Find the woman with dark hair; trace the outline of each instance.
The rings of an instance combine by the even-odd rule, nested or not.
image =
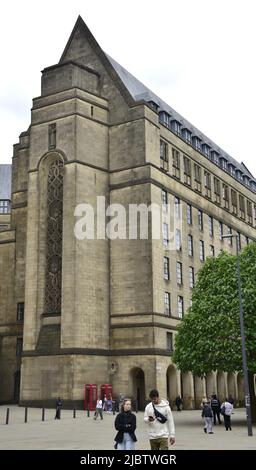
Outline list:
[[[136,428],[136,417],[131,411],[131,399],[124,399],[121,411],[117,416],[115,420],[115,427],[118,432],[115,437],[116,445],[115,443],[115,448],[119,450],[135,450],[135,443],[137,439],[134,432]]]

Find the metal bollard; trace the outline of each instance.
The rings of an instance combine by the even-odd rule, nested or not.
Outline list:
[[[6,413],[6,424],[9,424],[9,408],[7,408]]]
[[[76,409],[74,407],[73,412],[73,418],[76,418]]]
[[[27,423],[28,409],[29,408],[25,407],[25,417],[24,422]]]
[[[138,412],[138,400],[136,400],[136,410],[135,410],[137,414]]]
[[[42,421],[45,421],[45,408],[42,408]]]
[[[87,417],[90,417],[90,410],[88,406],[87,413]]]

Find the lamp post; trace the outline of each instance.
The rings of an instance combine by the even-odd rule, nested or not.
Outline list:
[[[240,323],[240,327],[242,346],[242,359],[244,380],[244,384],[245,402],[246,410],[247,424],[248,436],[253,436],[252,427],[252,423],[250,402],[250,398],[248,376],[247,362],[246,351],[246,345],[244,324],[244,320],[242,298],[241,282],[240,263],[240,234],[234,235],[229,235],[222,235],[222,239],[229,238],[229,239],[236,238],[236,243],[237,265],[237,277],[238,285],[239,303]]]

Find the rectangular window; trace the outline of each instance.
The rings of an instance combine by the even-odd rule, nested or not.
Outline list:
[[[173,166],[173,176],[174,176],[179,179],[180,179],[180,155],[178,151],[176,149],[172,148]]]
[[[188,252],[189,256],[191,256],[192,258],[193,254],[193,237],[190,233],[188,236]]]
[[[169,332],[167,332],[167,351],[172,352],[173,352],[173,333]]]
[[[222,242],[223,240],[222,238],[223,234],[223,223],[221,222],[219,222],[219,238]]]
[[[171,315],[170,298],[170,293],[168,292],[164,292],[164,314],[169,316]]]
[[[17,303],[17,321],[24,321],[24,302],[19,302],[21,303]]]
[[[176,270],[177,284],[181,285],[182,283],[182,263],[180,262],[176,262]]]
[[[167,191],[163,190],[162,191],[162,206],[164,211],[168,210],[167,209],[168,201],[168,195]]]
[[[204,250],[204,241],[200,240],[199,245],[199,253],[200,261],[204,261],[205,257]]]
[[[182,296],[178,296],[178,316],[179,318],[183,318],[184,314],[184,305],[183,298]]]
[[[205,171],[204,173],[205,179],[205,196],[209,198],[211,197],[211,177],[210,173]]]
[[[252,224],[252,204],[248,199],[247,202],[247,209],[248,223],[251,224]]]
[[[189,267],[189,287],[192,288],[194,287],[194,268],[190,266]]]
[[[213,245],[210,245],[209,250],[211,258],[212,257],[216,256],[215,255],[215,250]]]
[[[231,205],[232,211],[236,216],[237,214],[237,194],[235,190],[231,189]]]
[[[188,225],[192,225],[192,206],[189,204],[187,204],[187,221]]]
[[[220,202],[221,195],[220,186],[220,180],[215,177],[214,178],[214,188],[215,202],[219,204],[220,204],[221,200]]]
[[[209,234],[210,238],[213,238],[214,234],[213,218],[214,217],[208,216],[209,230]]]
[[[191,162],[189,158],[185,156],[183,156],[184,162],[184,183],[191,185]]]
[[[180,207],[181,207],[180,203],[180,199],[179,198],[175,196],[174,199],[175,214],[175,218],[178,219],[180,219],[181,212]]]
[[[164,223],[163,224],[163,242],[164,246],[167,246],[169,242],[168,234],[169,234],[168,224]]]
[[[10,212],[10,204],[9,200],[0,200],[0,213],[2,214],[6,214]]]
[[[195,189],[196,191],[201,192],[201,167],[199,165],[195,164],[194,165],[195,182]]]
[[[164,171],[168,172],[169,168],[168,155],[168,147],[167,143],[162,140],[160,140],[160,166]]]
[[[229,209],[229,187],[225,184],[223,182],[223,195],[224,207],[227,209]]]
[[[228,243],[231,247],[233,244],[233,238],[230,237],[228,240]],[[228,227],[228,234],[231,235],[232,235],[232,228],[230,227]]]
[[[239,214],[240,218],[245,219],[245,201],[243,196],[239,195]]]
[[[22,352],[23,344],[23,338],[17,338],[16,343],[16,356],[21,356]]]
[[[203,212],[200,210],[198,210],[198,225],[200,230],[203,231]]]
[[[181,249],[181,231],[178,229],[176,229],[175,236],[176,250],[180,251]]]
[[[247,246],[249,243],[249,237],[245,236],[245,241]]]
[[[168,257],[164,257],[164,271],[163,269],[164,273],[163,272],[164,276],[164,279],[169,280],[170,278],[169,262],[169,258]]]

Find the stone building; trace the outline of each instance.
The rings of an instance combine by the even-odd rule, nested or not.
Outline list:
[[[151,388],[156,388],[172,401],[181,393],[187,408],[197,406],[204,394],[218,392],[221,398],[229,392],[239,400],[242,396],[242,378],[234,374],[212,372],[205,380],[178,372],[171,359],[176,328],[190,303],[195,276],[207,256],[215,256],[223,249],[234,254],[235,248],[230,242],[221,240],[222,233],[240,232],[241,246],[256,238],[256,182],[246,166],[237,162],[141,83],[103,51],[79,16],[58,64],[43,69],[41,96],[34,99],[30,125],[14,146],[11,181],[12,195],[0,193],[0,267],[1,271],[0,300],[0,401],[34,405],[51,405],[57,396],[61,396],[67,405],[83,406],[84,384],[112,384],[115,395],[122,393],[137,399],[141,408]],[[168,203],[172,207],[170,219],[163,223],[163,234],[160,239],[109,239],[102,234],[94,238],[81,240],[74,235],[75,211],[78,204],[91,204],[97,219],[109,219],[97,206],[97,197],[106,197],[106,204],[122,204],[128,210],[129,204],[156,204],[164,209]],[[174,249],[169,250],[168,226],[176,226],[174,237]],[[11,209],[4,213],[2,201],[11,199]],[[153,232],[152,220],[149,216],[149,232]],[[1,167],[0,174],[7,170]]]

